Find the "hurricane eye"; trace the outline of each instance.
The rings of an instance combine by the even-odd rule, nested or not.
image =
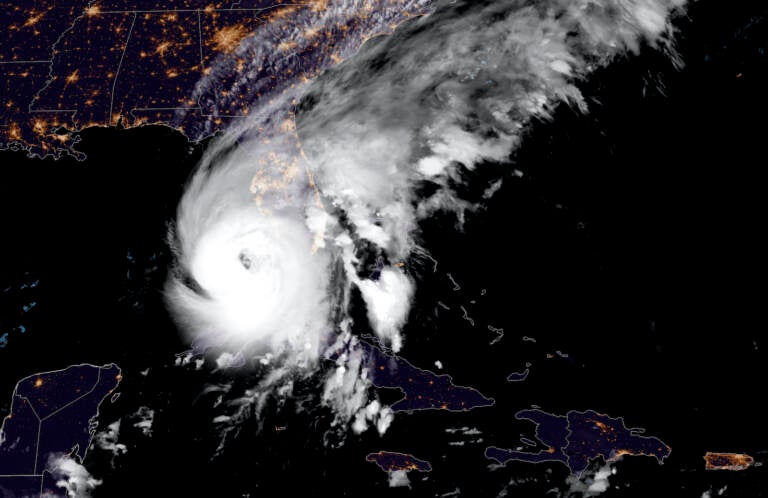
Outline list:
[[[238,257],[242,265],[246,270],[250,270],[253,264],[251,259],[245,250],[241,251]]]

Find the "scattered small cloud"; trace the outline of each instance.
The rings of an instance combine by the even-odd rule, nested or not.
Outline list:
[[[152,429],[155,413],[151,408],[142,405],[130,418],[134,421],[133,426],[140,429],[144,436],[151,437],[152,433]]]
[[[578,496],[586,498],[600,495],[610,487],[609,478],[617,473],[615,466],[613,466],[611,461],[591,472],[587,471],[581,476],[571,475],[566,479],[566,483],[570,488],[561,496],[564,498]]]
[[[126,445],[118,442],[120,431],[121,421],[119,420],[109,425],[104,431],[99,431],[94,435],[93,444],[98,449],[111,453],[113,458],[128,452]]]
[[[357,434],[365,432],[372,424],[382,436],[391,424],[394,418],[393,410],[375,399],[369,402],[369,391],[372,386],[364,360],[362,350],[356,348],[357,339],[348,334],[343,335],[347,340],[347,350],[341,353],[336,360],[336,366],[334,370],[326,379],[322,400],[325,405],[331,407],[336,415],[335,424],[351,424],[351,429]],[[337,344],[345,342],[340,339]]]

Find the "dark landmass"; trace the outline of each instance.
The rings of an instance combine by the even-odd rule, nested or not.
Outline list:
[[[381,388],[394,388],[399,389],[404,393],[404,397],[396,402],[391,407],[393,411],[437,410],[458,411],[467,411],[475,408],[495,405],[495,400],[486,397],[474,388],[454,385],[450,375],[438,375],[430,371],[420,369],[412,365],[406,360],[395,355],[387,354],[371,344],[361,341],[360,344],[364,351],[365,359],[369,366],[372,381],[375,386]]]
[[[706,470],[719,470],[740,471],[745,470],[754,464],[754,458],[747,454],[733,453],[719,453],[707,452],[704,457]]]
[[[3,496],[29,496],[25,490],[34,489],[39,494],[44,476],[53,469],[47,468],[51,457],[65,454],[80,461],[84,459],[95,430],[95,422],[100,404],[115,390],[121,379],[121,369],[112,363],[101,367],[84,364],[71,366],[62,370],[39,373],[27,377],[18,382],[14,391],[10,412],[2,424],[3,441],[0,445],[0,490]]]
[[[432,468],[429,462],[417,458],[412,455],[394,452],[381,451],[366,455],[366,461],[375,463],[383,470],[388,472],[397,471],[409,471],[430,472]]]
[[[271,0],[251,2],[235,11],[230,11],[233,4],[246,2],[187,0],[156,0],[152,2],[95,2],[80,0],[72,2],[51,2],[42,9],[6,1],[0,8],[11,14],[0,21],[0,29],[12,39],[0,49],[0,79],[5,85],[0,112],[0,148],[22,148],[35,155],[59,157],[63,152],[82,159],[84,155],[73,148],[80,137],[67,132],[77,132],[89,127],[115,125],[136,126],[150,122],[169,125],[177,109],[200,109],[193,97],[194,86],[204,73],[204,66],[219,54],[232,50],[242,39],[251,34],[257,19],[254,15],[277,5]],[[67,131],[56,131],[63,126]]]
[[[0,496],[4,498],[27,498],[40,496],[41,480],[41,476],[0,476]],[[65,491],[60,489],[61,494],[61,498],[66,498]],[[60,497],[56,495],[52,495],[56,498]]]
[[[373,35],[391,33],[397,24],[424,11],[407,11],[394,0],[382,18],[352,11],[333,13],[327,29],[310,31],[308,20],[321,14],[328,6],[323,0],[289,3],[278,0],[221,1],[185,0],[154,0],[150,2],[78,1],[49,3],[43,7],[0,0],[0,9],[8,14],[0,20],[0,30],[11,39],[0,47],[0,149],[22,150],[39,157],[68,155],[83,160],[86,155],[75,147],[81,138],[79,132],[88,128],[110,126],[134,127],[149,124],[165,125],[182,132],[191,141],[198,142],[225,128],[233,119],[243,119],[262,96],[282,91],[298,80],[307,81],[355,51]],[[259,48],[277,59],[258,61],[263,54],[237,49],[243,40],[260,34]],[[241,77],[254,60],[259,65],[258,75],[241,82]],[[213,84],[198,85],[206,77]]]
[[[530,368],[526,368],[523,372],[514,372],[508,375],[507,380],[507,381],[512,382],[517,382],[524,381],[528,376],[530,372]]]
[[[568,466],[572,473],[581,474],[593,459],[601,457],[608,461],[616,460],[625,455],[636,455],[654,456],[661,464],[672,450],[658,438],[641,436],[645,429],[631,429],[626,427],[622,417],[614,418],[589,410],[583,412],[571,411],[564,416],[557,416],[538,410],[524,410],[517,413],[515,417],[522,420],[530,420],[536,424],[536,439],[548,448],[536,453],[507,450],[496,447],[487,447],[485,454],[487,458],[496,460],[503,464],[509,461],[521,461],[535,463],[550,461],[560,462]]]

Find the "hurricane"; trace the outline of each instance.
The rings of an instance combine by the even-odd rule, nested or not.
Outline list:
[[[260,157],[270,157],[276,161],[281,152],[276,141],[267,146],[250,149],[241,148],[226,152],[226,158],[210,156],[211,164],[197,172],[188,185],[171,237],[178,255],[175,278],[167,286],[167,295],[177,318],[193,343],[204,349],[210,348],[231,353],[289,348],[306,359],[316,358],[323,337],[330,329],[330,301],[328,294],[331,258],[328,252],[317,246],[305,222],[305,203],[310,204],[315,192],[306,184],[306,174],[290,163],[274,171],[262,166],[263,175],[254,174],[251,165],[258,164]]]

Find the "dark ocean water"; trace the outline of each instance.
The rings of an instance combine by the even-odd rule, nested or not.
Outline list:
[[[402,355],[418,366],[436,371],[435,360],[460,384],[472,386],[496,400],[496,406],[462,414],[428,412],[399,416],[383,439],[369,432],[335,449],[327,432],[328,414],[319,409],[269,406],[262,425],[250,420],[222,456],[210,460],[218,440],[211,424],[211,398],[199,394],[208,374],[170,367],[175,354],[186,349],[164,307],[162,287],[171,258],[164,239],[185,181],[206,145],[191,146],[181,134],[162,127],[87,130],[81,134],[87,161],[30,159],[20,152],[0,152],[1,259],[0,294],[0,336],[7,332],[8,345],[0,350],[0,414],[6,414],[15,382],[26,375],[82,362],[120,364],[124,376],[121,399],[101,410],[104,424],[151,405],[157,410],[151,439],[126,423],[121,439],[130,449],[112,465],[105,452],[93,451],[84,463],[103,483],[94,496],[318,496],[439,495],[460,488],[463,496],[496,496],[512,478],[529,478],[509,488],[509,496],[540,496],[553,486],[563,487],[567,471],[559,465],[517,463],[491,472],[482,452],[487,445],[514,447],[521,434],[531,438],[534,427],[513,417],[517,411],[536,405],[551,413],[590,409],[624,418],[628,426],[643,427],[673,448],[663,467],[648,458],[624,458],[606,496],[696,496],[728,486],[725,496],[768,495],[765,466],[739,473],[703,471],[705,451],[745,452],[764,462],[768,453],[763,402],[767,374],[765,154],[768,108],[768,9],[757,4],[698,2],[679,23],[678,49],[686,66],[679,70],[649,50],[617,62],[581,86],[590,104],[589,116],[561,107],[551,122],[536,123],[508,164],[488,164],[473,172],[465,196],[477,199],[490,182],[503,177],[502,188],[457,231],[453,216],[439,216],[424,224],[423,243],[437,261],[409,262],[420,283]],[[433,472],[411,477],[413,489],[388,490],[385,474],[364,458],[377,450],[404,451],[432,463]],[[445,428],[466,426],[481,429],[483,442],[451,447]],[[506,382],[508,374],[527,368],[532,372],[524,382]],[[313,382],[297,386],[297,398],[312,400]],[[490,326],[504,329],[504,337],[494,345]]]

